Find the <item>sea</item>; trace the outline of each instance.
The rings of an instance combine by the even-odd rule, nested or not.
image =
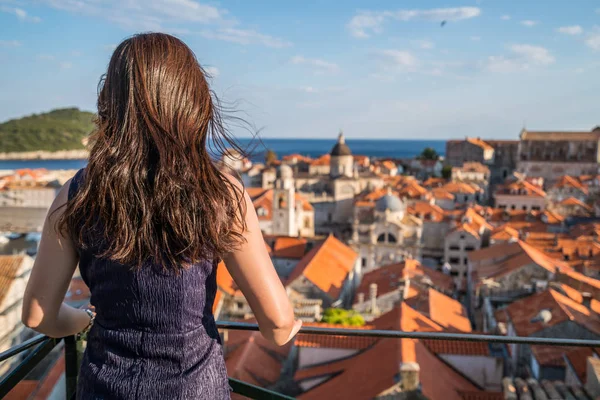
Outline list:
[[[299,154],[314,158],[330,152],[337,139],[312,139],[240,138],[236,141],[254,163],[264,161],[264,156],[267,150],[272,150],[280,157],[291,154]],[[416,157],[427,147],[432,148],[443,157],[446,142],[442,140],[417,140],[361,139],[346,139],[346,142],[354,155],[364,155],[373,158],[384,158],[407,159]],[[9,170],[27,168],[44,168],[49,170],[66,169],[80,169],[86,165],[86,160],[0,160],[0,170]]]

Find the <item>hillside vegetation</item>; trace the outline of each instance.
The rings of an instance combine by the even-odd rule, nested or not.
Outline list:
[[[82,140],[88,136],[94,128],[92,120],[94,116],[92,112],[81,111],[76,108],[55,109],[46,113],[36,114],[0,123],[0,153],[13,152],[47,151],[78,150],[85,149]]]

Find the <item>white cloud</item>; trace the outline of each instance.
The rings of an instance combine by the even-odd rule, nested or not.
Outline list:
[[[72,63],[67,61],[64,61],[59,63],[59,67],[62,69],[68,69],[72,68]]]
[[[481,41],[481,37],[479,36],[471,36],[470,39],[472,41]]]
[[[485,68],[491,72],[510,73],[529,69],[533,66],[546,66],[554,63],[555,59],[547,48],[525,44],[516,44],[509,47],[511,54],[507,56],[490,56],[486,61]]]
[[[422,49],[432,49],[436,46],[435,45],[432,41],[425,39],[423,40],[416,40],[412,42],[418,47]]]
[[[544,65],[548,65],[554,63],[555,59],[546,48],[538,46],[534,46],[525,44],[519,44],[510,46],[510,50],[519,55],[523,56],[526,60],[535,64]]]
[[[60,0],[39,0],[52,7],[74,13],[103,18],[129,31],[164,31],[176,34],[186,34],[193,33],[188,27],[202,25],[206,26],[198,33],[205,38],[226,41],[245,45],[254,44],[260,44],[268,47],[277,48],[287,47],[292,44],[288,41],[262,33],[252,29],[245,29],[238,20],[231,16],[227,10],[192,0]]]
[[[310,86],[305,87],[301,88],[301,90],[307,93],[317,93],[319,92],[318,89],[315,88]]]
[[[104,45],[103,48],[104,50],[112,52],[116,49],[118,45],[116,44],[107,44],[109,45]]]
[[[557,32],[569,35],[579,35],[583,33],[583,31],[582,27],[578,25],[573,25],[575,26],[568,26],[558,27]]]
[[[211,66],[207,67],[204,67],[204,71],[212,78],[216,78],[220,75],[220,71],[217,67]]]
[[[600,28],[596,26],[594,29],[593,33],[589,34],[586,39],[585,42],[587,46],[596,51],[600,51]]]
[[[359,38],[365,38],[369,37],[373,34],[380,34],[383,30],[382,24],[387,20],[407,21],[414,20],[433,21],[437,22],[446,21],[456,21],[478,17],[481,13],[481,9],[477,7],[458,7],[454,8],[421,9],[407,10],[385,11],[361,11],[350,20],[347,26],[352,36]]]
[[[499,18],[502,20],[510,20],[511,18],[511,16],[509,15],[503,15]]]
[[[40,60],[50,61],[54,61],[55,60],[55,56],[46,54],[41,54],[36,57]]]
[[[384,70],[394,70],[402,72],[414,71],[419,64],[419,60],[411,53],[407,51],[403,51],[390,49],[377,51],[376,53],[384,63]]]
[[[524,20],[520,22],[522,26],[531,27],[536,26],[539,22],[534,20]]]
[[[17,47],[21,46],[22,44],[20,41],[16,40],[0,40],[0,48]]]
[[[41,18],[40,18],[36,16],[31,16],[24,10],[20,8],[16,7],[0,6],[0,11],[2,11],[8,13],[13,14],[21,21],[37,23],[41,21]]]
[[[292,64],[301,65],[308,65],[314,67],[317,72],[324,73],[322,72],[334,73],[338,72],[340,69],[338,65],[334,63],[329,62],[319,59],[314,59],[306,58],[302,56],[293,56],[290,61]]]
[[[219,40],[236,43],[244,45],[257,44],[261,44],[268,47],[275,48],[282,48],[292,46],[291,42],[282,39],[259,33],[253,30],[248,30],[229,28],[221,28],[214,31],[207,30],[200,32],[201,36],[206,38]]]

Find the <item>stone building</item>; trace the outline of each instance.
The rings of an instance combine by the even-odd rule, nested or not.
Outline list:
[[[421,259],[422,221],[406,212],[407,208],[406,202],[402,200],[388,188],[386,192],[374,202],[360,201],[355,204],[354,211],[354,220],[352,226],[352,237],[349,244],[360,254],[362,269],[369,270],[382,265],[400,262],[407,258],[414,258]]]
[[[463,140],[450,140],[446,142],[445,164],[455,167],[460,167],[466,162],[477,162],[489,165],[493,163],[494,157],[494,148],[484,141],[479,138],[466,138]]]
[[[515,182],[510,182],[497,188],[494,194],[495,206],[500,209],[507,210],[538,211],[543,211],[546,207],[546,193],[538,186],[524,180],[519,180]]]
[[[591,175],[597,175],[599,171],[598,166],[600,159],[600,126],[589,132],[564,132],[542,131],[528,131],[523,129],[520,136],[518,171],[529,176],[541,176],[550,184],[556,182],[561,176],[568,175],[572,176]]]
[[[279,166],[277,177],[275,181],[275,188],[271,189],[253,188],[246,188],[253,202],[258,217],[261,230],[264,234],[271,235],[297,236],[310,237],[315,236],[315,213],[313,208],[307,199],[295,191],[292,169],[286,165]]]

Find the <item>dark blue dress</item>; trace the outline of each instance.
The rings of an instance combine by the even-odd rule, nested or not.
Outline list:
[[[79,250],[80,259],[79,266],[82,277],[91,290],[91,302],[96,308],[96,321],[89,333],[78,382],[77,399],[217,399],[230,399],[230,389],[219,336],[212,312],[212,307],[216,291],[216,266],[210,262],[200,263],[186,270],[178,276],[164,271],[160,265],[148,265],[139,270],[133,270],[128,266],[97,258],[92,250]],[[84,178],[82,169],[73,178],[69,191],[69,199],[75,194]]]

